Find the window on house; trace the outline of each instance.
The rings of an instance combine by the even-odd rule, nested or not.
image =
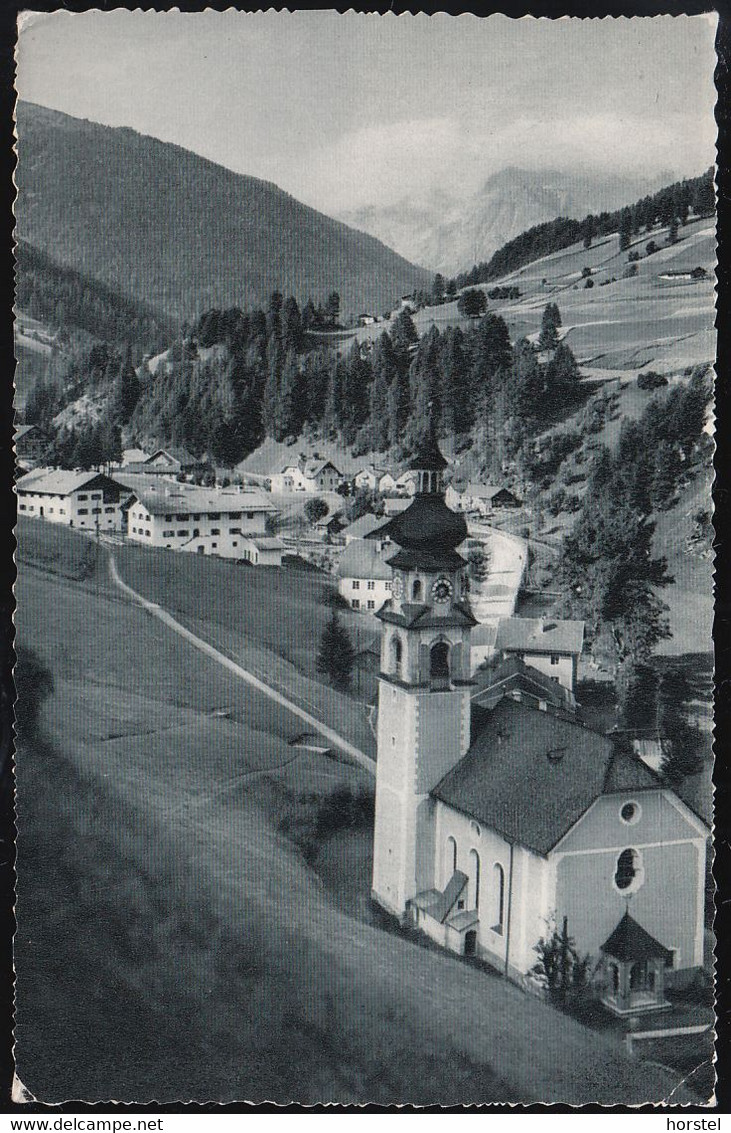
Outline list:
[[[214,541],[211,545],[212,549],[217,549],[217,543],[215,542]]]
[[[551,654],[550,661],[552,666],[558,665],[560,661],[560,658],[558,654]]]
[[[80,508],[79,510],[78,508],[78,515],[87,515],[88,513],[88,509],[84,508]]]
[[[178,537],[187,537],[189,534],[189,530],[187,529],[179,529],[177,533]]]
[[[392,589],[392,582],[390,581],[386,581],[385,584],[385,589],[390,592]]]
[[[370,590],[374,590],[375,588],[375,581],[371,580],[370,579],[367,583],[367,589]]]
[[[368,600],[367,603],[367,609],[371,610],[376,608],[375,607],[375,601],[373,600]]]
[[[105,506],[105,511],[107,514],[112,513],[116,510],[113,506],[107,506],[106,508]]]
[[[146,535],[144,536],[150,537],[150,530],[145,530],[144,534]]]
[[[353,599],[351,604],[353,609],[359,609],[360,607],[360,601],[357,599]]]
[[[193,514],[191,518],[193,522],[200,521],[201,516],[199,515],[201,514]]]
[[[358,580],[353,580],[352,583],[352,589],[357,591],[360,587],[360,581]]]
[[[102,509],[98,507],[91,509],[92,513],[92,514],[97,515],[102,513]]]
[[[211,521],[220,519],[220,513],[208,513],[208,517]]]
[[[249,520],[253,520],[255,517],[255,513],[253,512],[247,512],[245,517]]]
[[[20,504],[19,505],[19,510],[23,511],[26,510],[26,504],[22,503]]]
[[[164,518],[165,518],[165,521],[169,523],[172,522],[173,518],[172,514],[166,514]]]
[[[168,530],[163,531],[163,538],[171,538],[175,536],[175,531],[170,529]]]
[[[241,518],[241,512],[230,512],[227,517],[231,520],[237,520]]]
[[[87,494],[79,494],[78,497],[77,497],[79,501],[85,501],[89,498]]]
[[[241,529],[237,527],[231,527],[233,528],[229,528],[229,534],[234,535],[241,534]]]
[[[49,514],[54,514],[54,508],[49,508]]]
[[[413,583],[412,588],[412,600],[415,602],[421,601],[422,596],[423,592],[422,583],[420,579],[416,579]]]

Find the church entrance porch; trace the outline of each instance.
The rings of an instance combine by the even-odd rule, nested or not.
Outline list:
[[[431,889],[418,894],[407,904],[407,920],[431,939],[450,951],[465,955],[475,955],[477,951],[477,942],[479,926],[479,915],[475,908],[467,909],[468,877],[459,870],[455,870],[444,890]]]
[[[614,931],[601,947],[603,987],[601,998],[604,1005],[617,1015],[633,1014],[670,1008],[671,1004],[664,998],[665,968],[672,966],[672,953],[655,939],[631,917],[627,910]]]

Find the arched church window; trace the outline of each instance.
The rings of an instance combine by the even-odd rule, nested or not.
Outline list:
[[[480,888],[480,860],[478,852],[474,849],[470,851],[470,883],[472,887],[472,907],[477,910],[479,909]]]
[[[412,587],[412,600],[415,602],[420,602],[423,595],[423,588],[421,580],[417,578],[414,581]]]
[[[505,877],[503,868],[500,863],[494,863],[492,873],[492,885],[493,931],[502,934],[503,930],[505,897]]]
[[[614,876],[614,885],[618,891],[627,895],[637,890],[645,879],[640,855],[637,850],[629,848],[622,851],[617,860]]]
[[[445,845],[444,870],[444,884],[446,885],[453,875],[457,868],[457,846],[456,841],[452,836],[448,836]]]
[[[392,659],[392,669],[395,675],[400,675],[403,650],[402,642],[399,636],[395,635],[392,639],[391,643]]]
[[[431,647],[430,654],[430,681],[433,685],[442,686],[448,684],[450,676],[449,665],[449,646],[447,642],[437,642]]]

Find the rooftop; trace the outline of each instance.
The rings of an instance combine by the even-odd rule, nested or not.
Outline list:
[[[368,540],[356,538],[345,548],[339,560],[337,568],[337,575],[341,578],[353,578],[389,581],[392,577],[392,572],[383,554],[379,551],[376,543]]]
[[[343,528],[341,534],[346,538],[355,538],[364,539],[372,533],[376,531],[385,524],[384,518],[375,515],[371,513],[366,513],[350,524]]]
[[[37,468],[27,473],[18,480],[16,485],[18,490],[65,496],[98,480],[108,486],[113,486],[124,491],[124,485],[104,474],[97,471],[74,471],[50,468]]]
[[[574,696],[557,681],[515,657],[509,657],[494,668],[478,669],[474,678],[481,690],[473,695],[473,702],[492,709],[504,696],[511,695],[516,698],[522,694],[535,701],[545,701],[556,708],[573,711],[575,704]],[[478,628],[487,628],[478,626],[472,633],[473,640]]]
[[[172,482],[164,487],[133,487],[134,495],[151,515],[157,515],[175,513],[186,514],[212,512],[218,512],[273,511],[272,505],[263,493],[190,487]]]
[[[497,651],[506,650],[530,652],[581,654],[583,648],[584,628],[584,621],[554,619],[546,617],[536,619],[512,617],[500,619],[496,643]]]
[[[610,739],[591,730],[567,716],[532,708],[504,697],[489,714],[464,757],[431,792],[436,798],[477,820],[482,821],[511,842],[519,843],[545,857],[600,795],[625,790],[639,791],[659,788],[659,779],[639,760],[616,749]]]
[[[606,941],[600,947],[601,951],[620,961],[640,961],[650,959],[664,959],[667,964],[672,963],[672,953],[632,918],[627,910],[618,925]]]

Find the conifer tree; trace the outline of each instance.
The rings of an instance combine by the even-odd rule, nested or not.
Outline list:
[[[341,624],[336,610],[333,610],[330,618],[323,629],[317,663],[318,671],[326,676],[336,688],[345,689],[349,686],[354,660],[354,651],[348,633]]]
[[[543,312],[541,330],[539,338],[539,345],[541,350],[548,351],[556,349],[559,343],[559,338],[558,331],[561,326],[561,317],[559,309],[556,304],[551,302],[547,304]]]

